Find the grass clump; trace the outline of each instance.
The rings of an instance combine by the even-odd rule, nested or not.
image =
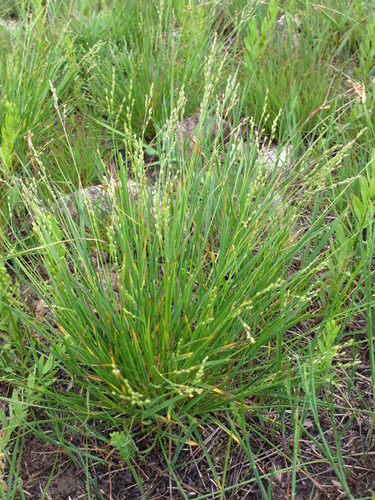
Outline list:
[[[365,498],[372,487],[359,460],[371,459],[375,367],[373,345],[374,155],[372,146],[372,17],[359,2],[343,1],[348,13],[341,17],[332,1],[315,7],[304,1],[256,3],[146,2],[142,3],[70,1],[63,5],[53,2],[7,2],[0,37],[5,49],[0,62],[0,160],[1,183],[0,226],[0,396],[0,471],[4,498],[30,494],[103,497],[102,477],[109,477],[108,496],[116,498],[114,474],[119,479],[124,461],[131,476],[129,490],[138,498],[152,498],[157,488],[150,478],[156,476],[161,494],[210,498],[306,496],[319,492]],[[31,487],[25,480],[35,439],[56,452],[46,477]],[[73,491],[56,492],[55,472],[62,473],[60,450],[86,477]],[[194,116],[196,128],[184,135],[185,150],[177,133],[185,118]],[[319,476],[327,472],[333,486],[322,485]],[[359,50],[359,35],[364,29],[366,40]]]

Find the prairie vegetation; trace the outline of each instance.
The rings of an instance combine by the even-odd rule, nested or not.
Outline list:
[[[374,407],[375,385],[374,341],[375,75],[375,9],[362,0],[285,1],[107,0],[2,0],[0,8],[0,420],[0,490],[2,498],[148,498],[372,498],[375,487]],[[194,134],[176,134],[188,117],[196,117]],[[95,203],[86,193],[95,191]]]

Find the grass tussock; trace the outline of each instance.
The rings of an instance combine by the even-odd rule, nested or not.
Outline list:
[[[375,376],[373,333],[373,278],[375,171],[373,100],[374,15],[364,2],[347,0],[316,5],[300,0],[262,4],[254,2],[132,2],[71,0],[67,2],[8,0],[0,8],[0,278],[0,454],[1,494],[5,499],[40,494],[58,497],[117,498],[153,498],[164,494],[174,498],[247,498],[310,497],[316,493],[368,499],[374,487],[373,445]],[[28,474],[34,442],[55,452],[46,477]],[[86,477],[70,491],[71,482],[62,475],[59,492],[54,478],[63,471],[61,452]],[[185,118],[194,116],[195,129],[182,138],[176,132]],[[131,476],[122,479],[124,465]]]

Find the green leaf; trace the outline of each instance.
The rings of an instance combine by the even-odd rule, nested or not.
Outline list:
[[[344,247],[347,242],[347,239],[344,232],[342,225],[341,223],[337,228],[336,231],[336,237],[340,245],[340,246]]]
[[[369,185],[365,177],[360,177],[359,182],[360,182],[361,190],[361,194],[364,202],[366,206],[370,198],[370,190]]]
[[[363,204],[356,195],[353,195],[352,201],[353,203],[353,207],[356,215],[359,220],[362,221],[364,218],[366,214],[366,210]]]
[[[137,449],[136,445],[131,437],[129,432],[125,431],[120,432],[115,432],[111,433],[111,443],[114,448],[118,450],[122,458],[126,462],[128,462],[129,458],[133,457]]]
[[[318,341],[318,346],[319,350],[321,353],[325,353],[326,349],[325,345],[324,344],[320,338]]]

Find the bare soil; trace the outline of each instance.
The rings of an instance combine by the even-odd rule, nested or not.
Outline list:
[[[83,470],[55,446],[49,446],[31,436],[26,440],[22,456],[20,477],[26,498],[40,499],[49,481],[46,498],[55,500],[88,499],[86,478]],[[100,499],[176,499],[184,498],[175,479],[169,472],[161,450],[156,449],[147,460],[135,466],[143,481],[145,497],[143,497],[131,472],[115,455],[104,465],[89,465],[90,473],[96,485],[90,487],[91,498]],[[363,435],[363,419],[355,419],[344,433],[342,440],[342,451],[348,475],[347,479],[352,495],[356,498],[370,497],[375,490],[375,447],[367,453],[363,453],[367,435]],[[297,474],[297,499],[330,499],[347,498],[329,463],[325,461],[320,452],[308,439],[304,438],[301,442],[301,457],[317,461]],[[187,498],[197,498],[202,495],[215,499],[221,498],[217,479],[213,475],[209,465],[201,450],[188,447],[180,454],[174,468],[174,472]],[[266,488],[270,488],[273,499],[291,498],[291,472],[277,472],[288,465],[289,460],[282,457],[281,452],[291,459],[293,437],[282,438],[278,436],[273,444],[268,450],[264,443],[252,442],[254,451],[259,447],[259,454],[256,458],[259,471],[264,474],[274,471],[272,486],[268,480],[264,481]],[[262,497],[256,482],[250,482],[254,477],[250,464],[240,447],[236,444],[232,447],[225,485],[235,487],[224,494],[224,499],[257,499]],[[228,443],[228,435],[220,429],[212,431],[208,447],[214,454],[213,459],[218,478],[222,480],[223,471]],[[321,425],[328,437],[333,430],[324,427],[324,415],[322,415]],[[241,486],[234,486],[241,482],[246,483]],[[329,417],[326,424],[330,425]]]
[[[82,449],[89,449],[90,457],[86,463],[90,478],[86,477],[84,464],[76,462],[61,447],[43,442],[30,433],[25,438],[20,464],[19,476],[25,498],[38,499],[42,497],[53,500],[103,499],[114,500],[148,499],[146,500],[198,498],[203,495],[211,499],[261,499],[262,495],[254,475],[249,459],[239,445],[233,440],[225,479],[223,475],[229,442],[229,435],[217,425],[202,421],[200,436],[206,447],[206,455],[200,446],[186,445],[178,454],[172,441],[168,452],[168,438],[163,445],[173,464],[173,475],[169,470],[162,448],[157,445],[145,460],[135,457],[132,461],[135,470],[142,480],[144,490],[142,494],[132,473],[113,449],[105,449],[96,442],[84,443],[73,437],[72,444]],[[337,446],[329,412],[322,407],[319,412],[319,425],[334,455],[341,454],[351,495],[357,499],[370,498],[375,490],[375,440],[371,415],[360,411],[364,404],[369,408],[374,408],[369,379],[368,351],[361,352],[362,363],[358,368],[356,397],[350,396],[350,389],[344,385],[328,395],[338,404],[351,409],[335,411],[334,420],[340,442]],[[262,482],[273,499],[291,499],[292,472],[286,470],[292,463],[294,438],[291,413],[286,412],[284,416],[284,434],[271,430],[279,428],[280,416],[276,409],[269,412],[268,419],[275,424],[263,429],[254,417],[251,421],[254,431],[248,437],[260,476],[272,474]],[[323,444],[311,412],[305,420],[304,427],[306,431],[300,438],[296,487],[296,499],[348,499],[331,465],[320,448],[309,436],[315,438],[316,442]],[[153,437],[142,436],[136,443],[139,450],[150,446]],[[224,481],[227,490],[221,498],[220,487]],[[225,422],[225,415],[216,415],[217,420]],[[319,396],[322,401],[328,394],[320,392]],[[2,396],[6,388],[2,386]],[[347,396],[346,406],[343,400]]]

